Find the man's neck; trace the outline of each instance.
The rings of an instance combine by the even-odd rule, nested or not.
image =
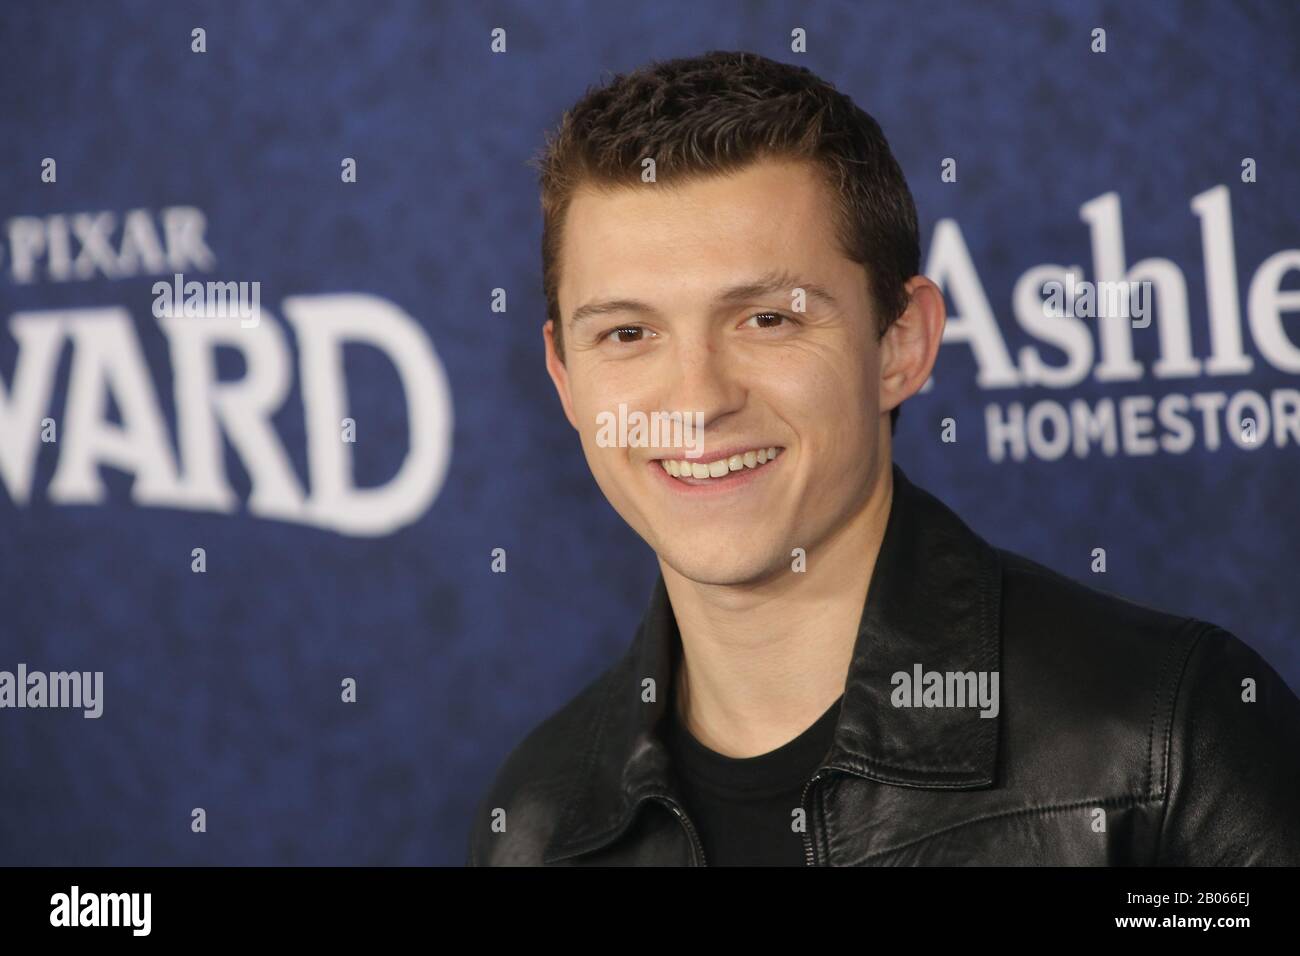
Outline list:
[[[707,747],[730,757],[748,757],[768,752],[792,740],[815,722],[843,693],[868,589],[888,518],[893,492],[892,471],[886,464],[862,510],[807,554],[806,571],[781,573],[760,584],[740,587],[701,584],[683,577],[661,561],[661,569],[682,639],[683,658],[674,676],[678,713],[690,732]]]

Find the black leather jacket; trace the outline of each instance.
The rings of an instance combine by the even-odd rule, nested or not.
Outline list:
[[[1213,624],[1155,611],[1088,588],[1029,560],[988,545],[937,499],[911,483],[895,465],[893,504],[863,613],[831,751],[804,790],[807,863],[815,865],[1044,864],[1078,865],[1300,864],[1300,702],[1274,670],[1247,645]],[[678,800],[660,727],[669,701],[679,636],[662,579],[625,657],[529,734],[506,759],[472,822],[469,865],[698,865],[706,863],[697,832]],[[977,707],[894,707],[892,674],[924,671],[1000,673],[997,716],[984,718]],[[643,703],[643,679],[655,679],[656,701]]]

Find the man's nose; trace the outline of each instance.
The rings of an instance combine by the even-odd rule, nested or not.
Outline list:
[[[701,413],[706,426],[718,418],[742,407],[745,400],[746,388],[737,375],[735,363],[721,344],[713,340],[700,338],[679,342],[673,351],[674,370],[667,378],[668,392],[665,397],[665,403],[670,409],[690,413]]]

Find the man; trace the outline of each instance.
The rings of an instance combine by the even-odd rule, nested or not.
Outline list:
[[[470,865],[983,864],[1300,863],[1300,704],[1278,675],[1243,643],[1216,626],[1126,603],[988,544],[891,462],[891,435],[900,405],[930,377],[946,317],[942,294],[920,271],[914,201],[877,123],[811,72],[737,52],[655,64],[591,92],[566,115],[541,160],[547,368],[601,491],[657,554],[662,576],[627,656],[536,729],[507,758],[471,826]],[[703,452],[667,441],[610,443],[600,427],[618,409],[674,413],[703,425]]]

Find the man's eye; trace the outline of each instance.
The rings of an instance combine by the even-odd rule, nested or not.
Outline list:
[[[640,327],[619,327],[608,332],[605,337],[621,344],[630,344],[642,340],[644,337],[645,330]]]
[[[780,326],[782,322],[788,321],[784,314],[770,313],[759,313],[752,316],[745,323],[746,327],[765,328],[775,328]]]

